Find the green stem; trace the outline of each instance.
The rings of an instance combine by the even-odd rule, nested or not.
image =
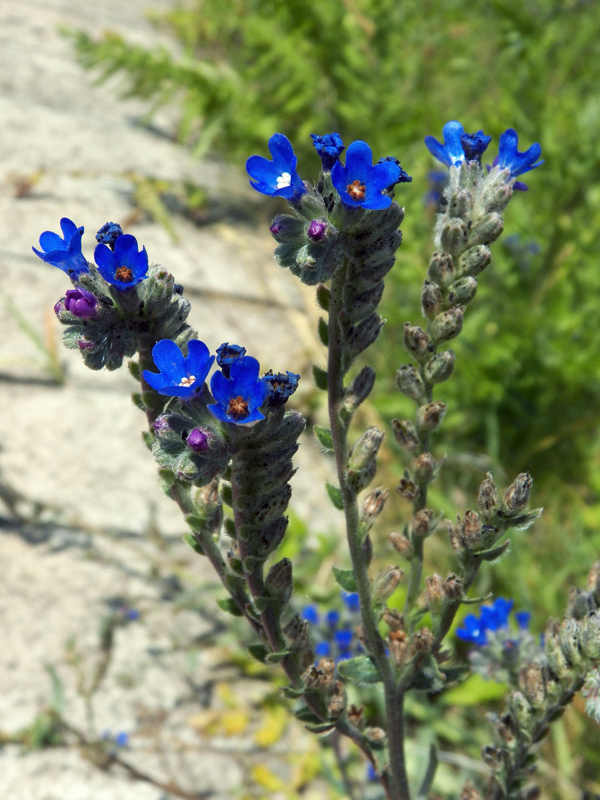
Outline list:
[[[386,647],[373,614],[371,588],[367,565],[363,553],[358,506],[356,493],[347,480],[348,449],[347,428],[340,415],[343,398],[343,349],[342,332],[339,322],[339,315],[342,310],[342,293],[346,271],[341,267],[333,278],[331,288],[329,318],[328,387],[328,402],[331,432],[341,494],[343,499],[348,545],[359,597],[363,630],[368,651],[375,663],[383,680],[385,696],[391,771],[393,778],[389,786],[390,797],[399,800],[409,800],[410,796],[405,766],[402,697],[397,695],[395,671],[386,653]]]

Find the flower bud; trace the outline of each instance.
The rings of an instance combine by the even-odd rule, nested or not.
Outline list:
[[[409,539],[404,535],[397,532],[391,532],[388,537],[388,539],[401,556],[408,560],[412,558],[414,551],[413,547]]]
[[[458,263],[458,273],[461,275],[468,275],[477,276],[488,266],[491,261],[491,252],[488,246],[482,245],[470,248],[467,252],[462,255]]]
[[[93,293],[81,288],[71,289],[66,291],[64,302],[65,309],[71,314],[76,317],[86,319],[94,317],[96,313],[97,300]]]
[[[170,425],[168,421],[168,417],[163,416],[159,416],[153,423],[153,428],[155,435],[159,436],[171,430]]]
[[[437,342],[449,340],[459,335],[462,329],[465,308],[461,306],[457,306],[447,310],[437,316],[433,321],[431,330],[433,340]]]
[[[442,249],[454,255],[459,254],[464,248],[468,240],[468,231],[466,223],[462,220],[458,218],[451,218],[444,223],[441,231],[440,242]]]
[[[426,627],[424,627],[414,633],[413,638],[413,642],[416,650],[418,651],[425,652],[430,651],[434,641],[434,636],[430,629]]]
[[[442,299],[441,291],[438,284],[427,280],[425,280],[423,286],[421,297],[422,314],[427,318],[432,318],[441,311]]]
[[[417,422],[419,430],[426,431],[434,431],[439,428],[447,410],[447,405],[438,401],[418,408],[417,415]]]
[[[445,286],[452,282],[455,275],[455,271],[452,257],[449,253],[437,252],[433,252],[428,269],[428,275],[430,279],[441,286]]]
[[[351,412],[360,405],[368,396],[372,390],[375,382],[376,374],[374,370],[369,366],[364,366],[355,377],[345,392],[344,405]]]
[[[186,444],[192,450],[197,453],[206,451],[210,449],[210,431],[206,432],[200,428],[194,428],[189,434],[186,440]]]
[[[373,525],[375,520],[381,513],[389,495],[389,490],[381,487],[378,487],[367,495],[363,502],[361,514],[362,521],[369,527]]]
[[[419,487],[411,479],[402,478],[399,483],[397,490],[400,495],[411,502],[414,502],[420,493]]]
[[[409,658],[411,650],[407,635],[403,630],[399,630],[395,631],[391,631],[388,635],[388,644],[390,652],[395,661],[398,666],[402,666]]]
[[[455,358],[455,352],[452,350],[448,350],[434,356],[425,366],[424,371],[426,380],[431,384],[438,384],[448,379],[453,373]]]
[[[376,457],[385,434],[376,427],[371,427],[361,436],[352,449],[350,454],[348,466],[350,470],[361,470],[368,466]]]
[[[373,460],[360,470],[348,470],[348,482],[357,493],[363,490],[371,483],[375,476],[377,471],[377,465],[375,460]]]
[[[382,571],[375,580],[373,590],[373,597],[375,603],[383,604],[390,598],[397,588],[404,574],[403,570],[395,566],[389,566]]]
[[[566,612],[566,617],[571,617],[577,620],[582,620],[591,612],[595,609],[595,602],[592,593],[573,587],[569,593],[569,600]]]
[[[428,483],[433,479],[436,467],[436,463],[433,457],[428,453],[424,453],[415,458],[412,464],[412,469],[416,483],[421,484]]]
[[[404,630],[405,626],[405,621],[403,615],[396,609],[391,609],[386,607],[382,619],[387,624],[390,631],[397,631]]]
[[[446,520],[447,529],[451,546],[457,557],[461,558],[464,552],[464,543],[462,539],[461,526],[453,524],[450,520]]]
[[[492,771],[501,771],[503,764],[503,752],[501,747],[494,744],[483,746],[482,751],[482,757],[484,761]]]
[[[410,452],[417,448],[419,444],[419,439],[413,425],[408,421],[400,421],[395,418],[392,422],[392,426],[395,437],[399,445]]]
[[[485,479],[480,486],[478,498],[478,508],[480,513],[484,519],[489,520],[499,504],[499,499],[496,486],[493,479],[492,475],[489,471]]]
[[[292,563],[287,557],[272,565],[267,575],[265,582],[268,592],[279,599],[285,604],[291,596],[292,590]]]
[[[414,537],[421,539],[426,538],[429,534],[433,532],[431,528],[431,522],[434,515],[432,510],[428,509],[422,509],[415,514],[412,521],[412,528]]]
[[[600,659],[600,615],[595,612],[588,615],[584,622],[582,632],[581,630],[580,645],[583,652],[588,658],[596,660]]]
[[[364,706],[357,707],[357,706],[353,704],[348,707],[347,714],[350,721],[355,727],[360,727],[363,719],[364,713]]]
[[[396,377],[396,382],[399,389],[404,395],[419,403],[425,392],[425,387],[422,379],[418,371],[411,365],[403,365],[397,370]]]
[[[504,223],[502,217],[496,213],[491,213],[483,216],[474,222],[469,232],[469,242],[472,246],[481,244],[486,245],[496,240],[501,234],[504,227]]]
[[[460,278],[449,286],[448,300],[451,305],[464,305],[470,302],[475,296],[478,286],[477,278],[470,276]]]
[[[511,515],[518,513],[527,506],[530,497],[533,481],[529,473],[521,473],[509,487],[506,491],[503,500],[503,508],[505,512]]]
[[[312,242],[317,243],[327,239],[329,226],[327,221],[322,219],[313,219],[310,223],[307,230],[307,236]]]
[[[421,328],[417,326],[412,326],[406,321],[404,329],[404,345],[408,352],[412,354],[417,361],[427,361],[433,349],[429,335]]]
[[[457,217],[467,222],[471,213],[473,204],[471,193],[465,189],[461,189],[451,195],[448,208],[448,212],[451,217]]]
[[[273,221],[270,227],[270,231],[274,238],[280,243],[297,242],[299,247],[303,244],[304,225],[304,221],[288,215],[278,215]]]
[[[528,730],[532,717],[532,709],[530,703],[521,692],[512,692],[509,698],[509,705],[511,712],[514,716],[520,728]]]
[[[462,578],[450,572],[444,581],[443,586],[445,595],[450,599],[457,599],[463,596],[464,590],[464,584]]]
[[[467,510],[463,519],[461,528],[462,540],[465,546],[470,550],[476,549],[480,547],[482,542],[482,526],[480,518],[478,514],[471,510]]]
[[[578,666],[582,661],[582,655],[579,648],[579,629],[576,621],[572,619],[564,619],[561,625],[559,635],[559,639],[561,647],[569,663]]]
[[[434,611],[439,609],[445,597],[445,593],[442,580],[439,574],[434,573],[426,578],[426,588],[425,592],[426,596],[426,601],[429,608]]]
[[[550,623],[545,634],[545,651],[549,667],[559,680],[564,679],[569,673],[570,669],[570,665],[561,647],[558,634],[553,632],[548,633],[548,629],[552,630],[554,627],[553,623]]]
[[[483,197],[483,202],[488,212],[501,212],[506,208],[512,197],[513,193],[513,188],[507,183],[496,184],[491,188],[486,190]]]
[[[541,666],[535,662],[529,662],[522,667],[519,676],[519,685],[524,694],[533,706],[540,706],[544,702],[546,694]]]
[[[381,749],[383,746],[387,737],[386,732],[382,728],[378,727],[367,727],[364,731],[365,736],[372,746],[376,749]]]

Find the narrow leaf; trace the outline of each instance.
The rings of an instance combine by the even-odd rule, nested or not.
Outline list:
[[[313,374],[315,383],[318,388],[322,390],[327,390],[328,384],[327,376],[327,372],[321,368],[315,365],[313,368]]]
[[[205,555],[201,545],[198,541],[193,535],[189,533],[183,534],[183,539],[188,546],[196,553],[203,556]]]
[[[330,722],[326,722],[318,724],[309,724],[305,725],[306,730],[312,733],[321,734],[329,732],[335,728],[335,724]]]
[[[509,546],[511,540],[507,540],[499,545],[486,550],[473,553],[473,557],[485,561],[493,561],[502,556]]]
[[[339,510],[343,510],[344,508],[342,497],[340,489],[327,482],[326,485],[326,489],[329,497],[335,508]]]
[[[433,782],[438,764],[437,749],[433,742],[430,747],[429,760],[426,772],[418,794],[418,800],[428,800],[430,788]]]
[[[262,663],[265,663],[267,656],[269,652],[265,646],[261,644],[253,644],[248,646],[248,650],[251,655],[257,660]]]
[[[319,337],[324,346],[327,347],[329,346],[329,334],[328,325],[326,321],[320,317],[318,325],[318,331]]]
[[[334,566],[333,571],[334,577],[337,583],[345,590],[349,592],[357,592],[357,586],[353,571],[350,569],[341,569]]]
[[[242,612],[232,598],[217,599],[217,604],[221,610],[234,616],[238,617],[242,616]]]
[[[322,447],[329,451],[333,451],[333,442],[332,435],[330,430],[315,424],[313,429],[315,435]]]
[[[325,311],[329,311],[330,299],[330,291],[322,284],[317,287],[316,298],[317,296],[317,301],[321,308]]]

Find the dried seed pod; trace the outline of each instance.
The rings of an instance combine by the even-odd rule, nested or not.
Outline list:
[[[417,448],[419,444],[419,438],[412,424],[408,421],[400,421],[395,418],[392,422],[392,426],[395,437],[398,443],[402,447],[410,452]]]

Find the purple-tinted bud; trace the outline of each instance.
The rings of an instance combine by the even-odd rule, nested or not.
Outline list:
[[[153,426],[154,431],[158,436],[170,430],[170,426],[167,418],[163,416],[160,416],[154,421]]]
[[[319,219],[313,219],[310,224],[307,231],[307,235],[310,240],[314,242],[319,242],[327,238],[328,224],[325,220]]]
[[[57,317],[60,317],[60,314],[65,311],[65,305],[63,300],[61,298],[54,306],[54,311]]]
[[[186,441],[187,445],[196,453],[206,451],[210,449],[209,436],[201,428],[194,428],[189,434]]]
[[[273,222],[270,227],[270,232],[276,239],[283,227],[283,226],[280,220],[277,217]]]
[[[95,343],[91,341],[89,341],[84,338],[83,338],[78,341],[78,345],[81,351],[82,350],[83,351],[92,349],[95,345]]]
[[[123,234],[123,231],[120,225],[112,222],[106,222],[99,230],[96,235],[96,239],[98,243],[107,244],[114,252],[116,239]]]
[[[74,316],[81,318],[90,318],[95,316],[97,300],[93,293],[81,288],[67,290],[64,302],[66,310]]]

